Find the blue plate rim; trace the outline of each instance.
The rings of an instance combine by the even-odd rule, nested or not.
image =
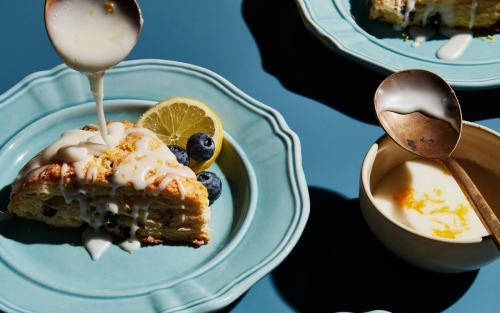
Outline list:
[[[109,71],[123,71],[131,68],[148,67],[146,66],[175,68],[182,69],[196,73],[212,80],[245,107],[259,114],[268,120],[271,124],[275,133],[285,142],[288,162],[288,175],[296,204],[294,208],[294,217],[290,227],[277,247],[262,261],[231,281],[216,293],[179,306],[162,311],[163,312],[176,312],[180,311],[199,312],[219,309],[227,305],[238,297],[283,261],[293,248],[300,237],[307,221],[310,211],[309,195],[306,181],[302,166],[301,144],[297,135],[291,130],[281,114],[273,108],[267,106],[245,94],[227,80],[215,73],[202,67],[180,62],[152,59],[124,61]],[[19,96],[41,81],[52,80],[72,70],[62,64],[50,70],[37,72],[29,75],[0,96],[0,108],[8,105]],[[0,308],[12,312],[28,312],[8,302],[0,301]],[[8,148],[6,143],[1,149]],[[8,142],[17,135],[16,133]]]
[[[173,288],[178,285],[188,280],[191,280],[210,270],[225,260],[232,252],[246,235],[250,227],[256,212],[258,195],[257,191],[258,187],[257,177],[251,164],[241,147],[230,133],[224,130],[224,139],[228,141],[237,152],[246,170],[248,176],[251,195],[249,205],[242,222],[238,227],[238,232],[227,242],[223,251],[194,271],[186,275],[165,283],[159,283],[155,285],[132,290],[104,291],[85,291],[78,289],[60,286],[50,282],[44,282],[43,279],[17,265],[15,261],[11,260],[7,252],[3,250],[0,244],[0,261],[19,274],[40,285],[51,289],[57,292],[81,297],[104,298],[121,298],[125,297],[145,295],[160,289],[164,290]],[[142,104],[150,106],[157,102],[147,100],[122,99],[118,100],[107,100],[103,102],[109,110],[113,109],[116,105],[120,106],[137,105]],[[7,151],[15,147],[21,138],[25,138],[25,133],[35,124],[32,124],[19,132],[0,149],[0,156],[4,155]],[[76,108],[81,107],[83,110],[88,109],[95,111],[95,102],[88,102],[86,103],[64,108],[58,111],[59,114],[68,114]],[[36,125],[44,126],[52,117],[52,113],[36,121]]]

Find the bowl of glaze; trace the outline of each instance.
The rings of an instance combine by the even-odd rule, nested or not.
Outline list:
[[[395,167],[407,161],[413,160],[419,157],[401,148],[388,135],[384,135],[372,145],[362,164],[359,200],[363,215],[370,228],[377,238],[391,251],[404,260],[418,267],[435,272],[448,273],[458,273],[478,269],[500,258],[500,253],[489,236],[465,239],[449,239],[423,234],[403,224],[377,207],[372,193],[386,173]],[[500,216],[500,193],[497,188],[500,184],[500,134],[480,125],[464,121],[462,135],[459,144],[452,155],[462,166],[469,175],[497,216]]]

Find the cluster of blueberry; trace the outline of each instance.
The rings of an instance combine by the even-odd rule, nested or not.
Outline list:
[[[172,152],[176,157],[178,162],[186,166],[189,166],[190,158],[198,162],[204,162],[210,160],[213,156],[215,152],[215,144],[212,138],[207,133],[196,133],[189,138],[186,146],[186,150],[179,146],[175,145],[170,145],[168,146]],[[215,173],[207,171],[197,173],[197,180],[205,186],[208,192],[208,197],[210,206],[220,197],[222,189],[222,184],[220,178]]]

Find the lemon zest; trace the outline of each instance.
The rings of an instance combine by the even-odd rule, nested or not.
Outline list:
[[[449,228],[451,227],[448,225],[448,224],[441,221],[436,220],[434,219],[430,219],[433,221],[440,224],[444,225],[444,227],[448,229]]]
[[[457,238],[455,236],[463,232],[461,231],[463,230],[452,230],[448,229],[444,230],[432,229],[433,231],[433,236],[435,236],[443,238],[453,239]]]
[[[124,165],[128,164],[132,162],[132,159],[127,159],[129,160],[125,160],[124,162],[121,163]]]
[[[404,188],[399,194],[394,196],[393,199],[397,201],[399,206],[403,208],[405,207],[408,209],[414,209],[418,212],[423,215],[424,214],[422,210],[421,209],[426,206],[424,200],[422,200],[418,201],[414,199],[414,194],[415,190],[412,188]]]
[[[468,206],[466,205],[459,204],[459,207],[454,210],[449,210],[449,206],[445,206],[439,209],[434,210],[429,213],[430,214],[443,213],[455,214],[461,220],[462,224],[462,226],[466,226],[468,225],[464,222],[467,220],[466,216],[468,212]]]
[[[114,11],[113,3],[109,1],[106,1],[108,2],[104,2],[106,3],[104,4],[107,9],[108,13],[113,13]]]

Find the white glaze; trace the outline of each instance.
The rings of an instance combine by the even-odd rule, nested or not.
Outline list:
[[[414,40],[412,47],[416,48],[423,44],[423,42],[430,40],[435,34],[435,32],[434,28],[430,27],[424,27],[412,26],[409,31],[410,35]]]
[[[397,31],[401,31],[405,28],[402,26],[397,24],[393,24],[393,29]]]
[[[89,81],[91,91],[95,100],[98,117],[99,130],[104,141],[108,147],[112,147],[113,143],[110,140],[108,135],[105,130],[106,130],[106,123],[104,113],[103,103],[104,93],[104,71],[100,71],[102,72],[97,72],[93,73],[91,72],[85,73]]]
[[[380,210],[401,223],[423,234],[436,236],[435,230],[442,231],[459,232],[455,235],[455,239],[476,238],[488,235],[486,230],[466,199],[460,188],[452,176],[448,174],[442,165],[435,161],[424,159],[420,159],[407,162],[394,168],[383,177],[376,187],[373,194],[375,203]],[[413,208],[401,207],[395,197],[405,188],[414,188],[413,198],[417,201],[424,200],[424,207],[417,209]],[[453,213],[458,208],[466,208],[461,214]],[[464,217],[463,222],[459,217]]]
[[[83,233],[83,240],[85,247],[91,256],[94,261],[98,260],[105,251],[110,247],[112,240],[112,234],[101,228],[95,229],[92,227],[88,227]]]
[[[429,14],[434,10],[436,2],[435,0],[428,0],[427,3],[427,5],[423,15],[423,18],[422,23],[424,27],[427,25],[428,19]]]
[[[133,251],[138,250],[141,246],[140,242],[136,240],[126,240],[119,244],[119,245],[123,250],[128,251]]]
[[[407,0],[406,5],[406,10],[404,16],[404,20],[401,26],[404,28],[404,27],[408,26],[410,18],[409,19],[409,15],[414,8],[415,8],[416,0]]]
[[[457,107],[452,94],[447,93],[439,88],[426,88],[423,90],[420,88],[414,88],[411,86],[405,85],[393,89],[388,92],[381,88],[378,90],[377,115],[384,111],[389,111],[401,114],[408,114],[416,112],[420,112],[429,116],[446,122],[459,133],[461,125],[450,112],[450,108]]]
[[[472,0],[470,15],[471,14],[469,25],[469,28],[472,29],[474,24],[475,19],[475,15],[476,9],[478,5],[478,0]]]
[[[111,240],[111,235],[104,237],[99,229],[103,224],[107,212],[118,213],[120,204],[114,196],[114,192],[109,196],[97,203],[97,218],[92,217],[89,213],[89,205],[86,199],[85,181],[95,181],[103,156],[109,147],[103,144],[102,138],[97,131],[72,130],[62,133],[61,138],[24,166],[13,184],[13,188],[16,192],[28,181],[38,175],[51,164],[60,163],[62,176],[59,183],[62,194],[68,204],[75,200],[79,202],[80,210],[80,217],[92,227],[84,233],[84,242],[94,261],[109,247],[105,240]],[[132,183],[135,189],[143,190],[158,179],[162,179],[157,188],[151,191],[156,197],[171,180],[176,180],[181,198],[184,199],[185,190],[178,176],[196,178],[194,172],[187,167],[172,168],[166,164],[177,159],[167,146],[161,143],[155,134],[145,128],[129,128],[127,131],[122,123],[116,122],[107,126],[108,137],[114,148],[125,137],[134,133],[141,133],[141,138],[134,143],[133,150],[115,169],[114,175],[110,177],[110,183],[114,190],[128,183]],[[131,226],[130,239],[120,245],[126,250],[133,251],[141,245],[134,234],[138,228],[138,216],[140,210],[144,211],[143,222],[146,222],[151,201],[143,199],[137,199],[131,204],[133,221]],[[73,166],[77,181],[67,186],[63,175],[69,170],[69,165]],[[98,127],[93,125],[89,127],[98,131]],[[88,171],[84,170],[88,165]]]
[[[135,200],[131,207],[133,221],[130,227],[130,238],[119,244],[121,248],[127,251],[134,251],[140,248],[140,243],[137,239],[136,234],[137,229],[139,228],[138,224],[138,220],[139,210],[143,210],[145,215],[149,214],[148,213],[148,209],[151,203],[152,202],[145,199],[141,200]],[[144,217],[144,223],[146,220]]]
[[[469,44],[472,40],[473,32],[469,29],[461,29],[457,30],[443,29],[439,31],[446,36],[451,37],[437,52],[437,57],[441,59],[451,60],[456,59],[461,56],[466,49]]]
[[[135,129],[131,128],[127,133],[134,132],[148,133],[139,140],[135,142],[134,150],[120,165],[115,168],[115,174],[112,178],[111,183],[118,185],[123,185],[131,182],[135,189],[142,190],[148,185],[154,182],[157,178],[162,177],[168,174],[178,175],[195,178],[196,177],[190,169],[185,167],[181,168],[172,168],[167,166],[166,163],[175,160],[176,158],[167,146],[163,145],[158,148],[153,150],[149,150],[148,146],[153,138],[158,138],[147,129]]]
[[[441,15],[442,20],[445,22],[447,27],[451,29],[455,27],[454,10],[454,1],[456,0],[442,0],[439,9],[439,11]]]

